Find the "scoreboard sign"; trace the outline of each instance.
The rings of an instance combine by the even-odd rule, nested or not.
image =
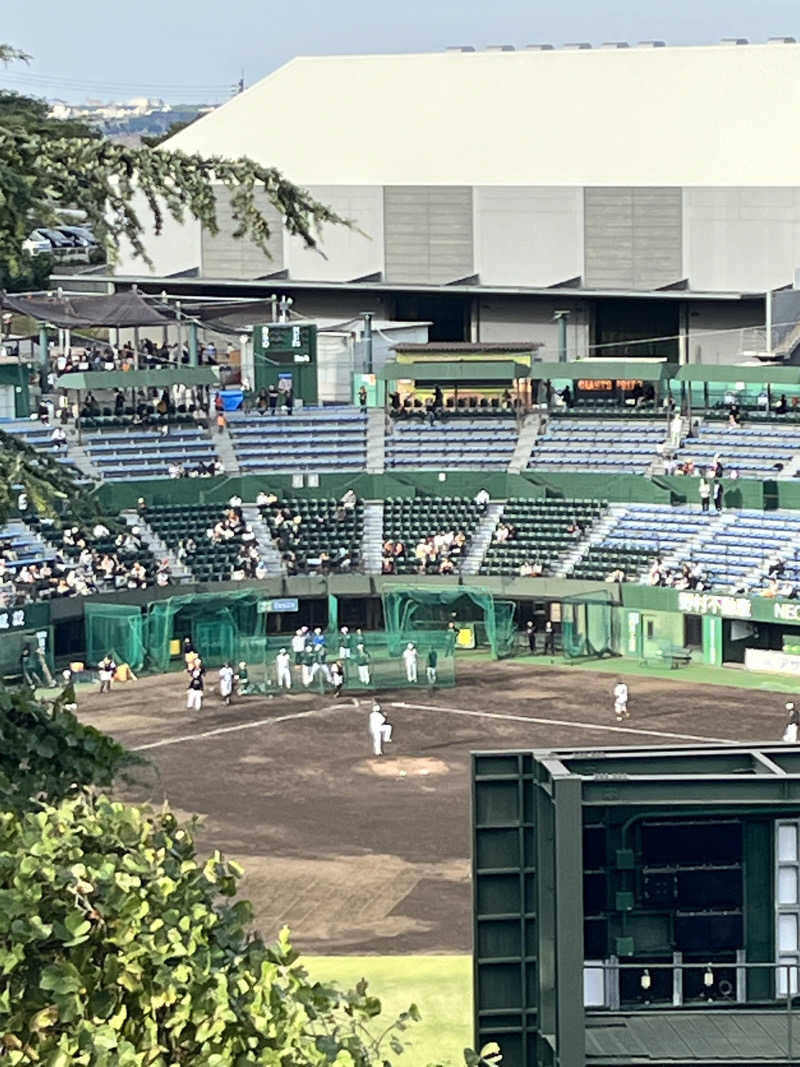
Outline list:
[[[291,388],[295,398],[303,400],[304,404],[316,404],[318,397],[317,374],[317,327],[313,324],[300,325],[279,323],[271,323],[254,327],[253,343],[255,388],[257,392],[274,384],[284,392]]]

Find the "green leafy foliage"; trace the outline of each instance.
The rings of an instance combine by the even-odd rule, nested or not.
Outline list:
[[[82,792],[88,787],[109,788],[117,776],[142,762],[110,737],[82,723],[62,705],[69,699],[62,696],[49,705],[36,700],[26,689],[7,689],[0,686],[0,807],[6,811],[21,811],[40,807],[42,801],[53,803]]]
[[[27,495],[29,503],[40,516],[53,517],[60,515],[68,502],[71,515],[80,520],[88,520],[97,515],[99,511],[95,497],[78,484],[74,473],[46,454],[35,449],[16,436],[0,431],[0,523],[5,522],[21,489]]]
[[[57,221],[59,208],[82,209],[113,257],[120,239],[125,238],[136,254],[147,260],[143,239],[145,228],[133,205],[136,194],[144,198],[156,233],[161,231],[166,214],[181,222],[188,215],[201,221],[211,233],[217,233],[216,190],[223,186],[229,193],[236,223],[235,237],[248,237],[267,253],[271,227],[259,208],[262,194],[279,213],[286,230],[314,248],[322,223],[349,224],[330,209],[282,176],[278,170],[244,158],[205,157],[149,146],[131,147],[104,140],[85,124],[48,118],[46,103],[11,93],[0,94],[0,272],[12,280],[31,268],[21,246],[33,226]],[[0,44],[0,62],[28,58],[10,46]]]
[[[267,945],[247,932],[251,907],[234,896],[241,869],[215,853],[207,861],[197,856],[191,834],[168,812],[155,813],[84,793],[37,811],[0,813],[0,1037],[8,1064],[59,1064],[92,1067],[166,1067],[177,1064],[237,1067],[253,1064],[300,1067],[390,1067],[387,1053],[402,1054],[408,1025],[421,1017],[415,1005],[376,1035],[369,1029],[381,1009],[363,981],[347,993],[309,979],[283,930],[277,944]]]

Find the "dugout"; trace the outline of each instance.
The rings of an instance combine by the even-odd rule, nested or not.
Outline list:
[[[475,1046],[494,1040],[500,1043],[505,1067],[610,1067],[614,1065],[792,1063],[800,1032],[800,756],[796,746],[743,746],[477,752],[472,758]]]
[[[446,649],[452,638],[448,638],[448,626],[451,620],[464,635],[455,639],[463,647],[486,647],[495,659],[513,654],[516,646],[516,630],[515,623],[516,605],[513,601],[497,598],[485,589],[465,586],[436,587],[432,586],[386,585],[383,590],[382,599],[387,641],[390,654],[399,655],[408,641],[426,647]],[[470,641],[463,640],[468,631],[473,636]]]

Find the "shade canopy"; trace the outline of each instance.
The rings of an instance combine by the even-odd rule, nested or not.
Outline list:
[[[532,363],[529,377],[540,380],[566,379],[571,380],[630,380],[659,381],[673,378],[677,369],[675,365],[661,360],[585,360],[581,361]]]
[[[219,368],[206,366],[201,367],[181,366],[127,371],[72,372],[61,375],[56,381],[56,387],[60,389],[85,391],[117,388],[121,389],[142,388],[163,388],[179,384],[188,386],[215,385],[219,383]]]
[[[676,376],[679,381],[707,383],[740,383],[749,384],[800,385],[800,366],[748,365],[708,365],[695,364],[682,366]]]
[[[60,296],[44,293],[27,296],[15,296],[4,294],[0,298],[0,306],[19,314],[25,315],[39,322],[62,328],[97,326],[119,327],[162,326],[172,321],[150,305],[137,292],[125,291],[106,295],[80,295]]]
[[[382,380],[395,381],[409,379],[419,382],[443,385],[459,383],[492,382],[509,382],[518,378],[527,378],[531,372],[526,365],[510,360],[462,360],[460,361],[424,361],[408,362],[388,361],[378,372],[377,377]]]

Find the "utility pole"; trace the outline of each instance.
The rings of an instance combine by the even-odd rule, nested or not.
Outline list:
[[[373,372],[373,340],[372,325],[373,313],[366,312],[362,314],[364,322],[364,349],[365,355],[366,373],[371,375]]]

